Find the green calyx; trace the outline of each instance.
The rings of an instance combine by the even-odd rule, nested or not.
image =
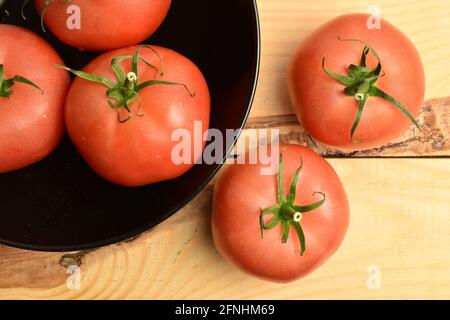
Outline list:
[[[46,32],[45,26],[44,24],[44,20],[46,12],[50,4],[56,0],[45,0],[45,2],[43,6],[40,18],[41,22],[41,27],[44,32]],[[22,16],[24,20],[28,20],[27,19],[24,13],[24,10],[26,6],[31,0],[24,0],[23,4],[22,2],[22,7],[21,12],[22,10]],[[59,0],[66,3],[70,3],[73,1],[71,0]]]
[[[367,100],[372,96],[381,98],[387,101],[399,109],[405,116],[409,118],[414,125],[420,130],[422,130],[416,120],[406,107],[397,100],[381,90],[376,86],[377,80],[385,75],[382,71],[382,65],[379,56],[373,47],[362,41],[357,39],[343,39],[339,38],[340,41],[350,41],[363,43],[364,47],[359,66],[352,64],[347,69],[348,76],[341,75],[330,71],[325,68],[325,56],[322,61],[322,68],[324,72],[345,86],[344,92],[348,96],[354,97],[358,105],[358,110],[354,120],[350,135],[352,139],[361,119],[362,114]],[[378,63],[376,67],[374,68],[367,67],[366,63],[367,57],[371,51]]]
[[[144,115],[140,111],[141,104],[138,92],[148,87],[154,85],[165,85],[180,86],[184,88],[191,97],[195,97],[195,91],[193,94],[185,84],[160,80],[151,80],[140,83],[138,73],[138,62],[143,62],[148,66],[156,70],[158,76],[163,76],[162,62],[161,58],[155,49],[149,46],[139,46],[132,56],[118,56],[111,61],[111,66],[116,77],[117,82],[110,81],[104,77],[90,74],[69,68],[65,66],[57,65],[55,66],[70,72],[79,77],[89,81],[101,84],[107,87],[106,93],[108,105],[113,109],[117,111],[118,120],[121,124],[131,119],[132,113],[130,106],[135,100],[138,100],[138,105],[136,113],[140,118]],[[146,48],[152,51],[158,57],[160,64],[160,68],[158,68],[148,62],[143,58],[139,57],[139,52],[141,48]],[[118,63],[131,58],[131,72],[125,74]],[[125,119],[121,119],[120,111],[123,107],[129,115]]]
[[[278,192],[277,190],[278,203],[271,207],[261,210],[260,219],[261,238],[264,238],[264,230],[269,230],[281,224],[282,228],[282,243],[287,243],[291,227],[292,226],[297,233],[300,243],[300,255],[303,256],[306,249],[306,239],[301,224],[303,214],[316,209],[323,205],[326,199],[326,195],[320,192],[315,192],[314,195],[318,194],[322,196],[321,200],[309,205],[303,206],[295,205],[296,192],[299,176],[303,166],[303,161],[302,159],[301,164],[295,173],[292,180],[288,197],[286,199],[283,189],[283,183],[282,179],[283,173],[283,165],[282,154],[280,154],[278,171],[277,176],[277,180]],[[268,215],[272,215],[272,218],[266,223],[264,218]]]
[[[24,84],[31,86],[35,88],[41,92],[41,95],[45,93],[35,84],[31,81],[27,79],[24,77],[17,75],[9,79],[5,79],[4,66],[3,64],[0,64],[0,97],[10,97],[13,92],[12,89],[13,86],[16,82]]]

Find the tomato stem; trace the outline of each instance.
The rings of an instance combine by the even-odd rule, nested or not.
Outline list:
[[[296,222],[301,222],[301,221],[303,217],[302,213],[298,212],[295,212],[294,217],[293,215],[293,220]]]
[[[22,2],[21,11],[21,15],[24,20],[27,21],[27,17],[25,15],[24,10],[25,12],[25,7],[29,4],[31,0],[25,0]]]
[[[162,59],[155,49],[149,46],[144,45],[138,47],[132,56],[119,56],[112,59],[111,66],[118,82],[114,82],[104,77],[91,74],[69,68],[65,66],[55,65],[57,67],[66,70],[83,79],[104,85],[108,88],[106,92],[108,105],[117,112],[118,120],[120,123],[124,123],[131,119],[132,113],[130,106],[135,100],[139,100],[136,114],[141,118],[144,114],[140,113],[141,104],[138,92],[150,86],[157,85],[179,86],[185,89],[191,97],[195,96],[196,92],[191,92],[185,84],[175,82],[160,80],[149,80],[141,83],[139,82],[138,63],[142,62],[157,71],[157,75],[162,75]],[[161,66],[158,68],[139,56],[139,51],[143,48],[150,49],[158,58]],[[131,71],[125,74],[118,63],[131,58]],[[126,118],[122,120],[120,113],[121,108],[125,109],[128,113]]]
[[[303,256],[306,249],[306,242],[302,227],[300,223],[303,217],[303,213],[312,211],[323,205],[326,199],[326,195],[320,192],[316,192],[312,195],[320,194],[322,199],[312,204],[304,206],[294,205],[299,175],[303,166],[303,159],[301,160],[301,164],[294,174],[290,187],[289,196],[286,198],[283,191],[283,183],[282,179],[283,173],[283,162],[282,155],[280,152],[279,164],[277,176],[277,193],[278,203],[270,208],[262,209],[259,219],[260,223],[261,237],[262,239],[264,235],[264,230],[270,230],[280,224],[282,225],[282,237],[281,242],[285,244],[288,240],[291,227],[292,225],[298,236],[300,244],[300,255]],[[272,218],[266,222],[265,217],[272,214]]]
[[[44,33],[45,32],[46,32],[44,21],[45,15],[48,8],[51,3],[55,1],[56,0],[45,0],[42,10],[40,18],[41,27]],[[31,1],[32,0],[24,0],[21,7],[21,15],[24,20],[27,21],[27,17],[26,17],[24,12],[26,7]],[[71,0],[60,0],[67,3],[71,3],[73,1]]]
[[[40,88],[34,83],[26,78],[22,76],[17,75],[9,79],[5,79],[5,75],[4,66],[3,64],[0,64],[0,97],[6,97],[6,98],[10,97],[13,92],[12,89],[13,86],[16,82],[24,84],[31,86],[35,88],[41,92],[41,94],[44,94],[43,90]]]
[[[293,207],[287,204],[283,204],[285,205],[282,205],[280,211],[281,213],[285,218],[289,220],[294,218],[294,216],[297,212]]]
[[[137,80],[137,75],[133,72],[129,72],[127,75],[127,80],[128,80],[130,84],[134,84]]]
[[[302,220],[303,216],[301,212],[299,212],[289,205],[283,205],[280,210],[280,212],[286,219],[296,221],[294,222],[299,222]]]
[[[366,103],[369,97],[375,96],[384,99],[396,107],[420,130],[422,130],[417,121],[407,108],[397,100],[376,87],[377,80],[385,75],[382,71],[382,66],[381,61],[376,51],[369,44],[357,39],[343,39],[339,37],[337,38],[341,41],[349,41],[362,43],[364,46],[359,66],[351,64],[347,69],[348,76],[338,74],[330,71],[325,68],[325,56],[322,61],[322,68],[325,73],[345,86],[344,93],[348,96],[352,96],[358,103],[358,108],[350,134],[351,139],[356,142],[353,138],[355,132],[359,124]],[[371,51],[378,63],[376,67],[374,68],[367,67],[366,63],[367,57]]]
[[[40,18],[41,26],[43,32],[46,32],[44,20],[45,19],[45,15],[50,4],[56,0],[45,0],[45,2],[43,6]],[[26,0],[22,8],[22,18],[23,16],[26,21],[26,19],[23,13],[24,8],[29,1],[32,1],[30,0]],[[73,1],[71,0],[60,0],[63,2],[67,3],[71,3]]]

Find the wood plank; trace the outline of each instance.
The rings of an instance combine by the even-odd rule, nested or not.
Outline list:
[[[299,124],[295,115],[286,115],[254,117],[250,118],[246,125],[246,129],[279,129],[279,134],[280,142],[299,144],[309,147],[325,157],[361,157],[424,156],[450,156],[450,97],[445,98],[435,99],[426,101],[419,117],[419,122],[423,132],[421,132],[413,125],[398,139],[384,146],[377,148],[368,150],[353,152],[343,152],[324,145],[314,140]]]
[[[273,284],[255,279],[243,274],[221,258],[213,247],[210,229],[210,215],[211,187],[202,192],[193,202],[174,216],[151,231],[131,241],[88,252],[75,253],[69,256],[58,253],[37,253],[0,246],[0,299],[47,298],[55,299],[150,298],[166,299],[181,298],[308,299],[319,298],[340,299],[381,298],[388,299],[427,298],[449,299],[450,275],[450,159],[384,159],[329,159],[344,182],[351,204],[351,222],[349,231],[342,247],[330,261],[305,279],[286,285]],[[280,126],[283,142],[309,143],[293,116],[286,85],[286,71],[289,60],[298,44],[313,30],[324,22],[340,14],[355,12],[366,12],[370,1],[362,0],[259,0],[262,31],[262,60],[259,86],[248,127]],[[427,87],[424,119],[434,133],[437,129],[448,139],[448,98],[436,99],[450,96],[448,61],[450,54],[450,31],[448,17],[450,13],[450,0],[377,0],[383,16],[404,31],[417,46],[426,68]],[[393,146],[374,152],[385,156],[447,154],[449,144],[436,138],[439,134],[433,133],[411,147]],[[81,290],[70,290],[66,287],[67,269],[70,265],[81,265]],[[367,289],[367,268],[378,265],[381,272],[381,290]],[[332,157],[332,150],[316,149]]]
[[[324,298],[328,299],[391,298],[448,298],[450,283],[450,224],[449,205],[450,183],[450,159],[329,159],[343,181],[351,203],[351,224],[346,238],[340,250],[323,266],[305,279],[286,285],[273,284],[250,277],[240,272],[220,257],[212,244],[210,225],[210,206],[212,187],[207,188],[189,205],[176,215],[153,230],[131,241],[86,253],[81,253],[80,260],[71,255],[66,262],[81,264],[81,291],[68,290],[65,283],[68,275],[61,265],[61,253],[37,253],[0,247],[0,299],[37,298],[55,298],[111,299],[134,298],[163,299],[188,298],[296,299]],[[367,270],[372,266],[380,267],[381,274],[381,290],[368,290],[367,283],[369,276]]]

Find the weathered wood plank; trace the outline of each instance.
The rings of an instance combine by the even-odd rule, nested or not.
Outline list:
[[[331,157],[383,157],[406,156],[450,156],[450,97],[445,98],[429,100],[425,102],[419,117],[421,126],[423,131],[421,132],[413,125],[398,139],[384,146],[377,148],[363,151],[351,152],[343,152],[324,145],[314,140],[299,124],[295,115],[282,115],[276,116],[254,117],[250,118],[245,129],[255,129],[276,128],[280,130],[280,142],[285,143],[294,143],[303,145],[313,149],[317,152],[324,156]]]

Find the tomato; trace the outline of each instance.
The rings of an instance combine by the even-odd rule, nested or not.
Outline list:
[[[337,250],[343,239],[349,223],[349,206],[343,186],[333,169],[324,159],[307,148],[296,145],[282,145],[281,150],[282,160],[279,164],[279,171],[282,182],[278,184],[276,175],[262,175],[263,166],[260,161],[256,164],[235,164],[227,166],[219,178],[214,188],[212,226],[214,242],[219,252],[244,271],[261,278],[279,282],[291,281],[305,276],[321,265]],[[281,159],[278,154],[270,155],[274,161]],[[298,181],[293,183],[294,175]]]
[[[70,79],[66,72],[57,69],[52,65],[63,62],[58,54],[50,45],[34,33],[16,26],[0,24],[0,151],[0,173],[11,171],[30,165],[44,158],[55,148],[62,138],[64,131],[63,113],[65,96],[69,87]]]
[[[289,86],[295,112],[300,122],[313,138],[327,145],[344,150],[358,150],[379,147],[397,138],[414,123],[418,126],[415,118],[418,114],[424,98],[425,84],[424,70],[418,52],[410,40],[400,31],[385,20],[381,20],[381,29],[368,29],[367,22],[370,16],[363,14],[352,14],[339,17],[322,26],[307,38],[301,45],[294,57],[289,72]],[[377,62],[376,55],[380,58]]]
[[[171,140],[175,129],[185,129],[193,138],[195,134],[195,120],[202,124],[203,132],[208,131],[210,111],[210,97],[207,84],[201,72],[190,60],[172,50],[160,47],[144,47],[134,46],[105,53],[94,60],[86,66],[82,73],[70,70],[80,76],[74,80],[67,97],[65,115],[67,130],[72,140],[89,165],[102,177],[114,183],[125,186],[140,186],[178,177],[190,169],[197,158],[201,156],[201,150],[193,150],[191,160],[180,164],[172,159],[172,151],[179,142]],[[116,59],[115,68],[123,79],[119,82],[117,74],[112,69],[112,60]],[[88,81],[86,74],[95,75],[98,81]],[[141,88],[144,83],[152,85]]]
[[[46,0],[34,0],[39,12],[44,19],[46,26],[63,42],[73,47],[86,50],[103,51],[125,47],[139,43],[152,35],[158,28],[166,16],[171,4],[171,0],[98,0],[94,1],[90,0],[52,0],[48,5],[46,11],[42,13]],[[80,24],[78,30],[76,22],[78,12]],[[74,6],[80,9],[70,10]]]

